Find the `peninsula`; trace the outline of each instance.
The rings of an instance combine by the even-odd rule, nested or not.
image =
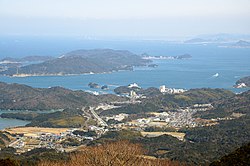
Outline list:
[[[79,90],[77,91],[70,90],[62,87],[42,88],[34,88],[26,85],[18,84],[8,84],[0,81],[0,109],[26,110],[42,110],[59,109],[72,108],[74,109],[81,108],[84,106],[95,105],[99,103],[107,103],[117,101],[124,101],[125,98],[110,94],[100,95],[97,96],[90,93]]]
[[[247,76],[242,78],[237,81],[235,86],[233,87],[238,88],[243,88],[250,87],[250,76]]]

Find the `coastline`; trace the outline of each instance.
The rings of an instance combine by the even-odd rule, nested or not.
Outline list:
[[[98,73],[100,72],[96,73],[92,72],[87,73],[71,74],[60,74],[62,73],[54,74],[16,74],[11,76],[9,75],[3,75],[1,76],[12,77],[20,77],[18,78],[25,77],[41,77],[45,76],[46,77],[60,76],[64,77],[62,76],[74,76],[83,75],[87,75],[102,74],[106,74],[122,71],[130,71],[128,70],[118,70],[118,71],[102,72]]]
[[[31,122],[31,121],[22,120],[10,118],[1,118],[0,116],[0,130],[5,130],[3,129],[9,128],[21,126],[25,126],[27,124]]]
[[[110,71],[104,72],[90,72],[75,74],[64,74],[60,73],[50,74],[22,74],[6,75],[2,75],[0,76],[4,76],[12,78],[18,77],[16,78],[29,77],[41,77],[45,76],[48,77],[53,76],[51,77],[56,76],[71,76],[86,75],[102,74],[110,74],[115,72],[128,71],[134,71],[134,67],[139,67],[137,66],[133,66],[133,68],[131,69],[123,69]],[[141,65],[140,67],[141,67],[145,65]]]
[[[19,119],[20,118],[4,118],[0,117],[0,130],[5,130],[7,128],[21,127],[25,127],[25,125],[30,123],[31,121]],[[52,110],[42,110],[44,111],[40,110],[35,111],[27,110],[20,110],[4,109],[0,109],[0,114],[5,113],[11,113],[26,112],[43,113],[50,113],[58,111],[62,111],[64,109]]]

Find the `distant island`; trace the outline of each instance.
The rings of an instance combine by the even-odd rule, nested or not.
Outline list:
[[[237,81],[235,86],[233,87],[237,88],[241,88],[250,87],[250,76],[246,76],[248,77],[244,77],[240,79]]]
[[[17,58],[7,57],[0,60],[0,72],[8,70],[10,68],[18,68],[24,66],[28,64],[40,63],[46,61],[54,59],[56,57],[46,56],[25,56],[27,57]]]
[[[189,44],[194,44],[203,43],[207,43],[211,41],[205,39],[199,38],[194,38],[192,39],[191,39],[184,41],[184,43]]]
[[[163,60],[178,59],[189,59],[193,57],[189,54],[185,54],[177,56],[151,56],[147,54],[143,54],[142,57],[143,55],[143,59],[150,60]]]
[[[99,49],[92,50],[78,50],[70,52],[58,58],[46,61],[41,63],[18,67],[11,67],[6,70],[0,71],[0,75],[13,76],[38,76],[59,75],[87,74],[111,72],[122,70],[133,70],[133,67],[138,66],[146,66],[151,60],[144,59],[140,56],[125,50],[100,49]]]
[[[232,34],[220,33],[222,34],[205,35],[199,35],[194,38],[189,39],[184,41],[185,44],[201,44],[218,43],[234,43],[234,42],[239,41],[239,43],[237,42],[236,45],[238,44],[242,45],[243,44],[244,46],[245,41],[249,41],[250,40],[250,36],[248,35],[244,35]]]
[[[232,45],[231,47],[236,48],[250,48],[250,42],[242,40],[239,40],[239,41]]]

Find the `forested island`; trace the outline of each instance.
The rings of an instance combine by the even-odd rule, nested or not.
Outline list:
[[[11,67],[6,70],[0,72],[1,75],[12,76],[36,76],[57,75],[64,75],[83,74],[104,73],[108,72],[112,72],[122,70],[133,70],[133,67],[138,66],[145,66],[152,61],[143,59],[141,56],[137,55],[125,50],[100,49],[95,49],[93,50],[78,50],[67,53],[63,55],[58,58],[47,60],[41,63],[33,64],[24,66],[16,67]]]

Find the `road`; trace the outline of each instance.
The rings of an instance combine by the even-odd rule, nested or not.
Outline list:
[[[90,111],[95,118],[99,121],[100,125],[104,126],[108,126],[106,122],[99,117],[94,110],[94,107],[92,107],[91,106]]]

